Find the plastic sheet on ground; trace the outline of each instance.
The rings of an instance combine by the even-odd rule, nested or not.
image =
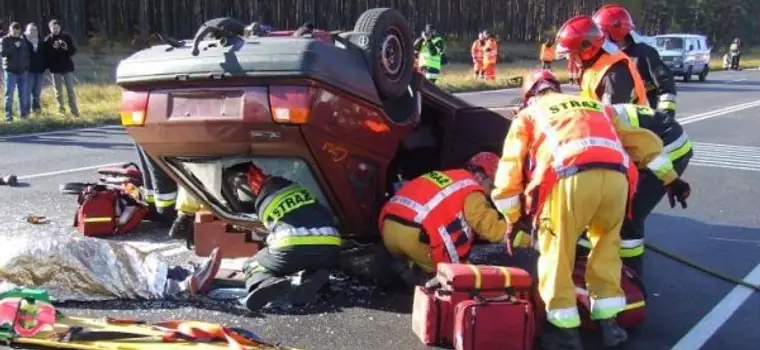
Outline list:
[[[0,292],[15,287],[41,288],[49,291],[52,297],[59,301],[87,301],[121,299],[159,299],[163,297],[167,277],[168,265],[158,253],[147,253],[125,243],[93,238],[65,236],[47,236],[42,235],[34,237],[19,237],[5,241],[0,247]]]

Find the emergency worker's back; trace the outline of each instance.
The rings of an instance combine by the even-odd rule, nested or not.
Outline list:
[[[582,167],[625,167],[629,161],[607,111],[608,107],[597,101],[564,94],[553,94],[543,98],[523,111],[528,119],[530,138],[534,140],[530,158],[537,160],[534,172],[541,173],[551,169],[560,177],[583,171]]]

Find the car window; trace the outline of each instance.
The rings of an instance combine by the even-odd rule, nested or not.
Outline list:
[[[666,37],[662,38],[656,38],[656,44],[657,48],[664,50],[680,50],[684,49],[684,41],[682,38],[672,37]]]

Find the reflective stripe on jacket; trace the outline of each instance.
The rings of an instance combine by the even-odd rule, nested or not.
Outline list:
[[[643,128],[651,131],[657,135],[662,141],[664,145],[663,153],[646,165],[658,178],[662,178],[674,169],[673,162],[674,162],[690,153],[692,149],[692,144],[689,139],[683,128],[672,115],[663,112],[659,112],[649,107],[635,105],[633,104],[617,104],[612,106],[614,107],[621,121],[625,124],[633,128]]]
[[[467,259],[474,237],[472,229],[464,218],[464,205],[466,197],[473,192],[483,192],[482,188],[471,174],[465,170],[450,170],[446,171],[433,171],[407,183],[383,206],[379,218],[379,228],[382,233],[385,219],[392,219],[413,226],[420,227],[427,236],[431,251],[431,257],[435,263],[446,262],[457,263]]]
[[[331,214],[328,209],[318,202],[311,192],[303,186],[280,177],[271,177],[263,187],[256,201],[256,207],[259,218],[270,232],[267,238],[267,244],[270,249],[309,245],[341,245],[340,233],[335,227]]]
[[[440,51],[435,54],[434,55],[427,46],[427,42],[423,42],[418,58],[418,66],[423,67],[434,68],[440,70],[442,66],[442,58],[443,52]],[[431,39],[431,43],[434,45],[439,45],[443,43],[443,38],[436,36]]]
[[[633,197],[638,179],[637,165],[649,163],[663,151],[662,142],[652,131],[627,127],[621,123],[614,109],[599,102],[564,94],[555,93],[539,97],[537,102],[520,112],[513,121],[505,141],[501,159],[496,175],[492,197],[498,209],[513,223],[522,215],[538,213],[556,181],[562,177],[569,176],[588,169],[599,168],[621,171],[629,177],[629,197]],[[677,175],[673,172],[668,174],[668,180],[672,181]],[[525,199],[525,208],[521,199],[522,194]]]
[[[633,78],[634,84],[634,88],[630,101],[639,105],[648,106],[648,101],[646,95],[646,89],[637,68],[631,59],[621,51],[617,51],[613,53],[608,53],[604,52],[591,67],[583,71],[581,86],[581,96],[585,98],[601,101],[603,99],[597,94],[597,90],[600,86],[607,72],[612,66],[618,62],[623,61],[627,64],[629,71]]]

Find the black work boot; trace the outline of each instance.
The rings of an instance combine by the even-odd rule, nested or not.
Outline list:
[[[597,321],[599,325],[602,334],[604,346],[609,347],[616,347],[623,343],[627,340],[627,333],[625,330],[618,326],[614,318],[613,319],[601,320]]]
[[[581,350],[583,349],[578,328],[561,328],[554,325],[547,321],[539,338],[540,349],[545,350]]]
[[[191,296],[203,295],[209,291],[221,266],[222,255],[220,250],[217,246],[211,253],[205,262],[194,268],[192,274],[187,279],[188,289]]]
[[[313,302],[316,298],[318,293],[329,281],[330,275],[328,269],[320,269],[313,272],[302,271],[301,280],[290,293],[288,297],[291,304],[299,306]]]
[[[18,183],[17,176],[12,174],[11,175],[3,176],[0,180],[0,185],[7,185],[12,187],[17,185]]]
[[[291,283],[289,279],[280,277],[272,277],[266,279],[260,283],[251,291],[247,295],[243,300],[243,303],[249,311],[256,311],[262,308],[271,302],[276,300],[285,295],[291,290]]]
[[[194,239],[194,234],[195,214],[179,213],[173,223],[170,229],[169,234],[170,237],[176,239],[181,239],[186,241],[190,244]]]

